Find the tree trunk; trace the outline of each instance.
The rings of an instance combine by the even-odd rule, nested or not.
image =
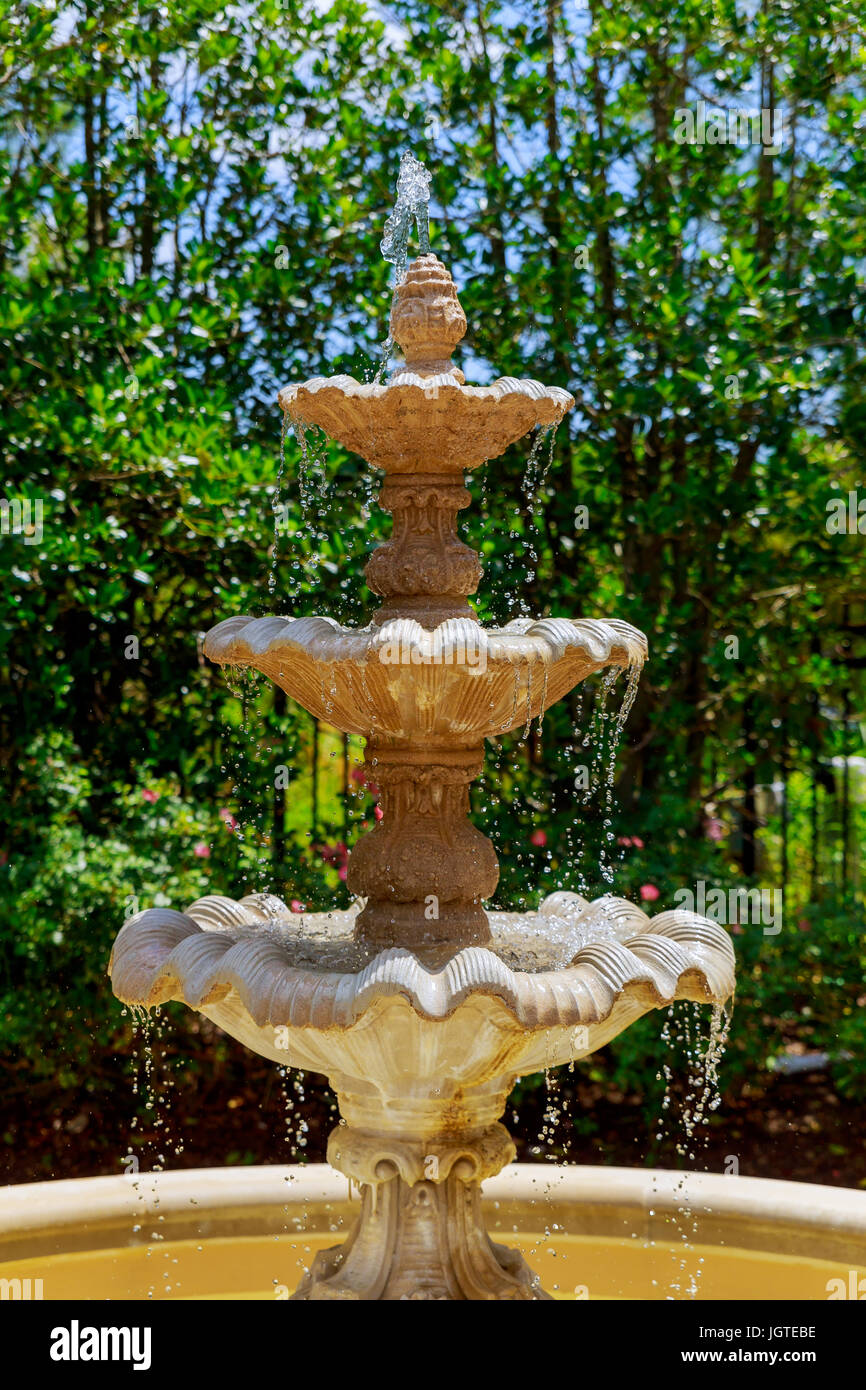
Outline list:
[[[272,871],[275,879],[279,880],[284,873],[285,855],[285,820],[286,800],[285,787],[276,785],[277,779],[275,778],[273,798]],[[278,686],[274,686],[274,717],[281,734],[286,714],[286,693]]]
[[[745,878],[750,881],[755,875],[757,864],[757,842],[756,775],[757,739],[754,725],[752,699],[748,698],[744,706],[743,715],[744,743],[746,758],[742,819],[741,867]]]

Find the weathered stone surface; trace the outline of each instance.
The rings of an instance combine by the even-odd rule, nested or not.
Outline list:
[[[566,390],[530,379],[500,378],[487,387],[464,386],[464,374],[452,365],[450,354],[465,332],[466,321],[449,273],[434,256],[422,256],[413,262],[396,294],[392,317],[392,335],[405,351],[406,363],[396,370],[388,383],[362,383],[349,376],[319,377],[281,390],[279,403],[291,420],[302,426],[315,426],[387,474],[440,474],[460,482],[462,473],[496,457],[537,425],[556,425],[575,402]]]
[[[734,991],[733,950],[722,927],[683,911],[650,918],[634,905],[611,897],[590,905],[576,894],[556,893],[535,914],[486,913],[482,902],[495,892],[499,867],[490,841],[468,819],[470,782],[482,770],[483,740],[526,725],[586,676],[607,666],[639,668],[647,655],[644,635],[622,621],[520,619],[500,629],[483,630],[468,603],[482,573],[477,555],[457,537],[457,514],[469,502],[462,473],[497,455],[536,424],[555,424],[574,403],[568,392],[506,377],[486,388],[467,387],[450,358],[467,325],[450,276],[434,256],[414,261],[395,297],[391,327],[406,359],[387,385],[321,377],[281,392],[281,406],[295,422],[316,425],[387,473],[380,502],[394,517],[392,537],[369,559],[367,581],[384,603],[368,628],[353,631],[325,618],[230,618],[208,632],[204,652],[217,663],[259,669],[317,717],[367,739],[366,764],[380,792],[382,823],[355,844],[347,880],[358,901],[348,913],[294,915],[273,895],[202,899],[183,913],[158,908],[138,915],[119,932],[110,967],[115,994],[134,1005],[183,1000],[261,1056],[328,1075],[345,1122],[332,1134],[328,1156],[363,1192],[362,1215],[345,1245],[319,1255],[295,1297],[307,1300],[537,1299],[547,1297],[518,1255],[488,1240],[480,1219],[479,1183],[509,1161],[514,1147],[497,1121],[517,1077],[591,1054],[648,1010],[681,998],[722,1003]]]
[[[516,1077],[591,1054],[647,1011],[680,997],[705,1002],[727,999],[734,987],[733,952],[724,928],[686,912],[665,912],[652,920],[635,905],[612,899],[595,904],[595,942],[591,906],[574,894],[556,894],[535,917],[551,921],[554,910],[586,917],[585,944],[565,969],[529,973],[510,969],[493,950],[476,946],[448,952],[437,964],[405,949],[381,951],[354,973],[297,964],[296,916],[270,896],[254,895],[240,903],[210,897],[180,913],[156,908],[127,923],[118,937],[111,966],[114,993],[129,1003],[151,1005],[180,998],[263,1057],[328,1075],[346,1122],[332,1134],[328,1158],[364,1192],[361,1218],[346,1244],[318,1257],[297,1298],[402,1299],[416,1291],[424,1298],[519,1299],[544,1297],[529,1271],[487,1240],[478,1209],[478,1183],[509,1160],[511,1143],[498,1121]],[[492,938],[501,953],[523,914],[489,914]],[[352,914],[320,924],[351,943]],[[306,916],[305,930],[316,934],[316,916]]]
[[[443,264],[432,253],[418,257],[408,268],[406,274],[396,290],[390,317],[390,335],[404,353],[405,365],[395,373],[395,378],[414,373],[423,377],[434,377],[442,373],[454,373],[462,384],[464,377],[453,366],[450,355],[466,333],[467,323],[451,275]]]

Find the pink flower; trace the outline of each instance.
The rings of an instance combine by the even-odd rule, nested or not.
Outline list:
[[[292,899],[290,903],[290,910],[294,913],[301,914],[304,910],[304,905],[297,899]]]
[[[338,876],[341,881],[346,881],[347,877],[348,870],[346,866],[341,866],[338,871]]]
[[[144,800],[150,803],[156,803],[159,798],[159,794],[155,791],[150,789],[146,789],[141,793]]]
[[[351,771],[350,776],[352,781],[361,784],[365,783],[366,775],[365,768],[361,765],[356,765]]]
[[[639,849],[644,849],[644,841],[640,837],[634,836],[631,842],[633,846]]]
[[[235,832],[239,827],[239,823],[232,814],[228,808],[220,808],[219,815],[229,832]]]
[[[541,829],[535,829],[530,835],[530,842],[533,846],[540,847],[545,847],[547,843],[547,836],[545,831]]]
[[[705,836],[709,839],[717,842],[724,838],[725,830],[723,822],[717,818],[710,817],[704,823]]]
[[[643,901],[650,902],[656,901],[660,896],[660,890],[653,884],[645,884],[640,887],[640,896]]]
[[[327,863],[337,866],[345,866],[348,860],[348,850],[345,842],[340,841],[333,845],[320,845],[315,847],[323,860]]]
[[[743,926],[739,923],[734,923],[731,927],[732,934],[741,935],[743,934]]]
[[[204,841],[200,841],[195,844],[193,851],[195,857],[205,859],[209,858],[211,854],[211,851],[208,845]]]
[[[617,844],[625,847],[630,847],[633,843],[632,837],[617,837]]]
[[[382,821],[384,817],[384,813],[382,809],[378,804],[374,808],[374,816],[377,821]]]

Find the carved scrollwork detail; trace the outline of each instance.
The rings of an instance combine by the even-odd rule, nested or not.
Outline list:
[[[453,1173],[463,1182],[480,1182],[494,1175],[514,1159],[517,1149],[503,1124],[496,1123],[475,1134],[442,1139],[413,1139],[365,1132],[344,1124],[333,1130],[329,1138],[327,1153],[329,1164],[357,1184],[376,1184],[398,1177],[409,1186],[426,1181],[441,1184]]]
[[[332,1164],[362,1185],[361,1214],[345,1245],[317,1254],[311,1269],[293,1297],[299,1301],[337,1300],[442,1301],[475,1300],[545,1300],[549,1298],[518,1252],[490,1241],[481,1218],[480,1179],[499,1170],[513,1155],[515,1149],[503,1126],[496,1124],[478,1134],[457,1135],[453,1140],[407,1141],[399,1137],[369,1135],[342,1127],[332,1134],[327,1153]]]
[[[471,494],[462,482],[456,482],[441,474],[407,475],[391,475],[387,477],[379,494],[379,504],[384,510],[394,514],[405,508],[436,509],[455,513],[471,505]]]
[[[400,904],[399,926],[405,932],[407,911],[414,910],[417,942],[436,937],[438,924],[444,927],[446,915],[454,931],[456,918],[472,940],[486,940],[490,932],[480,903],[494,893],[498,882],[498,861],[490,840],[469,821],[469,786],[482,769],[482,756],[475,749],[451,750],[438,762],[427,762],[423,753],[408,749],[397,751],[371,744],[366,753],[367,776],[379,786],[382,822],[358,840],[349,861],[348,888],[368,900],[355,928],[361,936],[386,941],[397,920],[390,908]]]
[[[368,778],[375,781],[386,794],[398,791],[414,799],[401,804],[402,809],[417,811],[423,814],[442,814],[443,802],[440,792],[446,789],[460,788],[468,796],[468,787],[482,771],[483,763],[480,759],[457,766],[445,764],[396,764],[379,761],[374,747],[366,765]],[[468,801],[457,802],[456,814],[468,814]]]
[[[464,599],[477,589],[481,576],[481,564],[476,552],[458,539],[456,532],[457,511],[469,504],[470,495],[462,484],[454,484],[436,474],[409,481],[388,480],[382,490],[379,503],[395,517],[392,537],[372,554],[366,569],[367,584],[374,593],[392,600],[388,607],[389,617],[400,611],[392,601],[399,598]]]
[[[481,578],[482,568],[476,552],[455,538],[444,540],[413,536],[394,538],[376,549],[368,561],[365,573],[368,586],[372,592],[382,597],[444,596],[462,599],[477,590]]]

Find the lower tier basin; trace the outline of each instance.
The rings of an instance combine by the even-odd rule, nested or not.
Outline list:
[[[866,1193],[809,1184],[662,1170],[513,1164],[483,1185],[483,1214],[493,1240],[518,1249],[555,1299],[821,1300],[866,1297]],[[350,1196],[347,1181],[324,1164],[153,1173],[18,1185],[0,1191],[0,1290],[3,1298],[86,1299],[287,1299],[319,1252],[339,1242],[358,1215],[357,1195]]]

